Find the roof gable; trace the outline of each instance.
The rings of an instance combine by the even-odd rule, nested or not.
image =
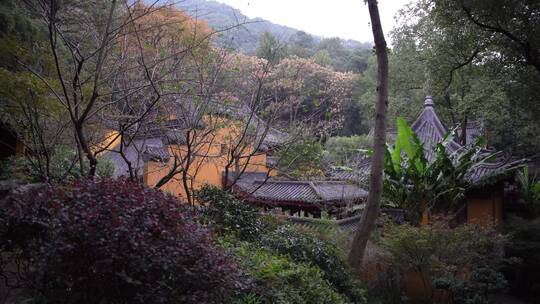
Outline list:
[[[444,139],[448,131],[437,115],[434,108],[434,104],[431,96],[426,96],[424,104],[424,109],[416,120],[412,125],[411,128],[417,135],[419,139],[424,145],[425,154],[427,159],[430,160],[433,158],[433,154],[435,150],[435,146]],[[463,147],[452,139],[447,142],[446,147],[451,154]]]

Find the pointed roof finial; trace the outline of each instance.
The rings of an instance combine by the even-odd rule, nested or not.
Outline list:
[[[425,98],[424,107],[433,107],[434,103],[433,102],[432,96],[428,95]]]

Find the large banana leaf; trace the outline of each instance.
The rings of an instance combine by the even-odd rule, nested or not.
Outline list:
[[[397,133],[396,142],[392,154],[392,162],[395,170],[400,172],[400,167],[402,160],[402,152],[405,152],[405,154],[409,159],[418,158],[419,160],[419,153],[423,151],[423,147],[415,133],[412,130],[407,124],[403,118],[399,117],[397,119]],[[423,163],[420,161],[415,161],[415,165],[419,171],[420,170],[423,169]]]

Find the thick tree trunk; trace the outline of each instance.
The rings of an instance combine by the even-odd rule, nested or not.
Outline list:
[[[349,262],[352,267],[359,269],[361,265],[367,242],[373,229],[380,210],[380,204],[383,188],[383,177],[384,155],[386,140],[386,117],[388,102],[388,64],[387,47],[382,28],[377,4],[377,0],[367,0],[371,21],[376,51],[378,66],[378,80],[375,125],[373,144],[373,153],[370,176],[370,184],[368,200],[359,223],[359,227],[354,237],[351,250],[348,257]]]

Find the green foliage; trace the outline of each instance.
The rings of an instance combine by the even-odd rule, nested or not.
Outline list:
[[[360,153],[365,153],[372,148],[372,138],[367,135],[356,135],[354,136],[336,136],[328,138],[325,144],[325,160],[329,163],[336,166],[348,166]]]
[[[9,0],[5,0],[0,3],[0,36],[11,35],[20,36],[20,38],[29,40],[32,36],[34,36],[37,30],[29,17],[25,16],[15,1]]]
[[[432,95],[437,102],[438,112],[447,125],[456,125],[465,121],[479,120],[483,122],[491,145],[500,150],[511,150],[513,154],[527,155],[535,153],[539,148],[540,124],[536,118],[540,113],[536,100],[536,93],[540,78],[539,69],[532,64],[539,53],[529,54],[529,60],[524,55],[523,49],[538,49],[538,19],[534,18],[540,11],[538,3],[512,0],[464,1],[442,0],[420,0],[405,7],[398,16],[399,25],[392,33],[393,51],[389,58],[390,70],[389,119],[398,115],[413,119],[421,108],[422,95]],[[374,88],[373,75],[377,68],[373,64],[368,67],[370,88]],[[492,26],[492,29],[480,27],[473,20]],[[369,93],[361,101],[369,107]],[[509,39],[503,32],[513,34],[516,40]],[[502,32],[493,31],[498,27]]]
[[[278,63],[282,59],[284,58],[287,52],[286,45],[278,41],[279,40],[269,32],[265,32],[260,36],[259,45],[256,53],[259,58],[265,59],[274,64]]]
[[[261,297],[254,293],[249,293],[243,295],[233,303],[236,304],[261,304],[263,303],[261,299]]]
[[[307,58],[312,56],[315,49],[316,44],[313,36],[303,31],[298,31],[290,37],[289,42],[289,54],[303,58]]]
[[[43,164],[35,157],[31,155],[21,156],[14,156],[3,160],[0,166],[0,179],[18,179],[30,182],[39,182],[62,183],[78,180],[82,177],[79,159],[76,151],[65,146],[57,146],[50,156],[48,164]],[[97,177],[106,178],[111,177],[114,171],[114,165],[110,160],[102,158],[98,158],[98,164],[96,170]],[[88,160],[83,157],[83,172],[86,172],[88,165]]]
[[[331,58],[329,54],[326,50],[322,49],[324,50],[320,50],[315,53],[312,58],[313,58],[314,62],[322,66],[329,66],[331,63]]]
[[[518,171],[517,178],[518,183],[519,187],[520,197],[521,201],[527,206],[529,212],[529,216],[535,217],[539,211],[540,207],[540,176],[531,176],[529,173],[529,169],[526,165],[521,171]]]
[[[321,59],[321,55],[327,58],[326,63],[338,71],[350,71],[358,73],[362,73],[365,69],[367,59],[369,52],[369,48],[365,46],[347,47],[346,43],[348,42],[336,37],[322,39],[317,46],[317,51],[314,57]]]
[[[425,95],[431,94],[429,90],[424,91],[424,84],[426,76],[423,67],[416,63],[416,54],[403,54],[399,53],[400,58],[395,47],[389,54],[389,97],[387,121],[392,123],[399,116],[403,117],[410,121],[414,120],[418,115],[422,108],[422,102]],[[367,68],[357,82],[354,94],[363,110],[365,119],[369,122],[367,125],[373,125],[375,112],[375,104],[377,88],[377,62],[375,56],[369,56],[367,62]]]
[[[540,72],[539,54],[534,50],[540,49],[540,21],[534,17],[540,12],[540,4],[536,1],[496,0],[469,0],[464,3],[446,0],[438,0],[432,12],[437,14],[435,20],[437,25],[454,26],[458,24],[469,28],[484,48],[488,44],[503,54],[500,59],[510,65],[528,65]]]
[[[195,192],[195,197],[198,202],[204,206],[202,210],[203,217],[207,222],[215,230],[222,234],[236,234],[240,239],[251,240],[255,240],[259,238],[262,232],[266,229],[266,225],[262,218],[258,209],[254,206],[238,198],[233,194],[212,186],[206,186]]]
[[[240,262],[243,267],[254,279],[255,290],[257,290],[259,303],[296,303],[300,304],[305,303],[350,303],[344,296],[339,294],[329,282],[324,279],[322,271],[318,267],[303,263],[293,262],[284,255],[278,254],[274,254],[269,251],[258,248],[248,243],[238,243],[233,246],[229,245],[230,250],[239,258]]]
[[[471,271],[469,275],[470,279],[465,282],[458,280],[454,277],[444,277],[433,279],[433,287],[450,291],[454,300],[458,303],[473,304],[485,304],[492,303],[489,298],[489,295],[498,292],[505,290],[507,286],[507,282],[502,273],[490,267],[480,267]]]
[[[336,133],[342,136],[352,136],[356,135],[365,134],[369,132],[368,116],[364,107],[357,99],[358,98],[354,97],[344,103],[344,117],[343,128]],[[353,87],[353,97],[354,95],[354,88]]]
[[[31,172],[33,171],[29,164],[26,158],[22,157],[18,157],[12,156],[0,161],[0,179],[3,180],[12,179],[25,181],[32,182],[36,182],[40,181],[39,176],[32,175]]]
[[[320,176],[323,174],[322,168],[323,146],[318,139],[311,137],[302,138],[277,151],[278,167],[280,173],[293,178],[302,179]]]
[[[479,140],[476,144],[463,151],[449,153],[445,146],[450,140],[450,133],[441,142],[435,143],[432,159],[428,161],[426,149],[415,134],[402,118],[398,118],[397,122],[398,132],[394,148],[387,146],[385,161],[384,199],[392,205],[405,209],[407,220],[414,224],[419,223],[425,210],[429,210],[437,203],[442,203],[451,206],[459,202],[463,198],[465,190],[471,185],[466,175],[473,167],[491,159],[493,155],[485,155],[482,151],[483,141]]]
[[[420,228],[407,225],[403,225],[398,227],[393,227],[385,232],[384,238],[381,239],[384,248],[386,248],[393,256],[393,261],[398,265],[405,268],[405,270],[414,269],[420,270],[428,267],[432,262],[434,251],[438,244],[438,240],[435,235],[435,232],[430,229],[420,227]]]
[[[33,14],[25,10],[25,4],[14,0],[5,0],[0,2],[0,67],[15,71],[23,70],[21,66],[16,63],[15,56],[20,59],[31,59],[30,62],[41,61],[41,64],[46,63],[47,59],[43,52],[42,43],[45,37],[45,27],[37,20]]]
[[[285,301],[281,299],[290,293],[289,302],[294,303],[311,303],[301,301],[297,297],[305,292],[303,284],[307,284],[304,280],[313,275],[316,281],[323,280],[322,286],[330,286],[329,294],[321,296],[322,301],[332,298],[334,293],[340,294],[338,298],[357,303],[363,303],[365,299],[365,292],[353,275],[344,259],[344,254],[339,247],[329,241],[322,240],[313,234],[299,232],[291,226],[280,223],[270,216],[264,217],[258,212],[257,208],[227,192],[211,187],[204,187],[196,193],[197,200],[204,205],[201,212],[205,220],[213,230],[223,236],[224,245],[232,250],[261,284],[271,285],[269,291],[256,290],[255,294],[265,299],[262,303],[274,303],[271,301]],[[289,279],[288,275],[294,276],[301,285],[294,284]],[[246,252],[256,253],[262,256],[246,257]],[[305,299],[312,299],[312,295],[308,292]],[[322,292],[320,288],[316,288],[313,292]],[[285,296],[280,289],[288,290]],[[270,260],[265,263],[264,258]]]
[[[506,223],[506,230],[510,233],[511,237],[509,242],[506,247],[507,256],[519,258],[520,262],[506,267],[505,272],[510,280],[510,286],[513,293],[532,300],[540,298],[540,218],[528,219],[512,216]]]
[[[488,303],[489,294],[504,290],[507,283],[501,271],[506,261],[502,249],[508,239],[492,229],[475,226],[463,225],[456,228],[451,228],[439,225],[416,227],[404,225],[388,227],[381,244],[392,254],[393,264],[403,271],[411,270],[430,275],[434,288],[448,290],[456,303]]]
[[[351,271],[346,263],[344,254],[336,245],[318,238],[312,235],[299,232],[292,227],[284,225],[268,233],[262,235],[258,242],[261,247],[280,254],[287,255],[293,260],[300,263],[304,263],[316,266],[322,271],[323,277],[331,283],[337,290],[345,295],[354,302],[361,302],[364,298],[364,292],[357,281],[353,280]]]

